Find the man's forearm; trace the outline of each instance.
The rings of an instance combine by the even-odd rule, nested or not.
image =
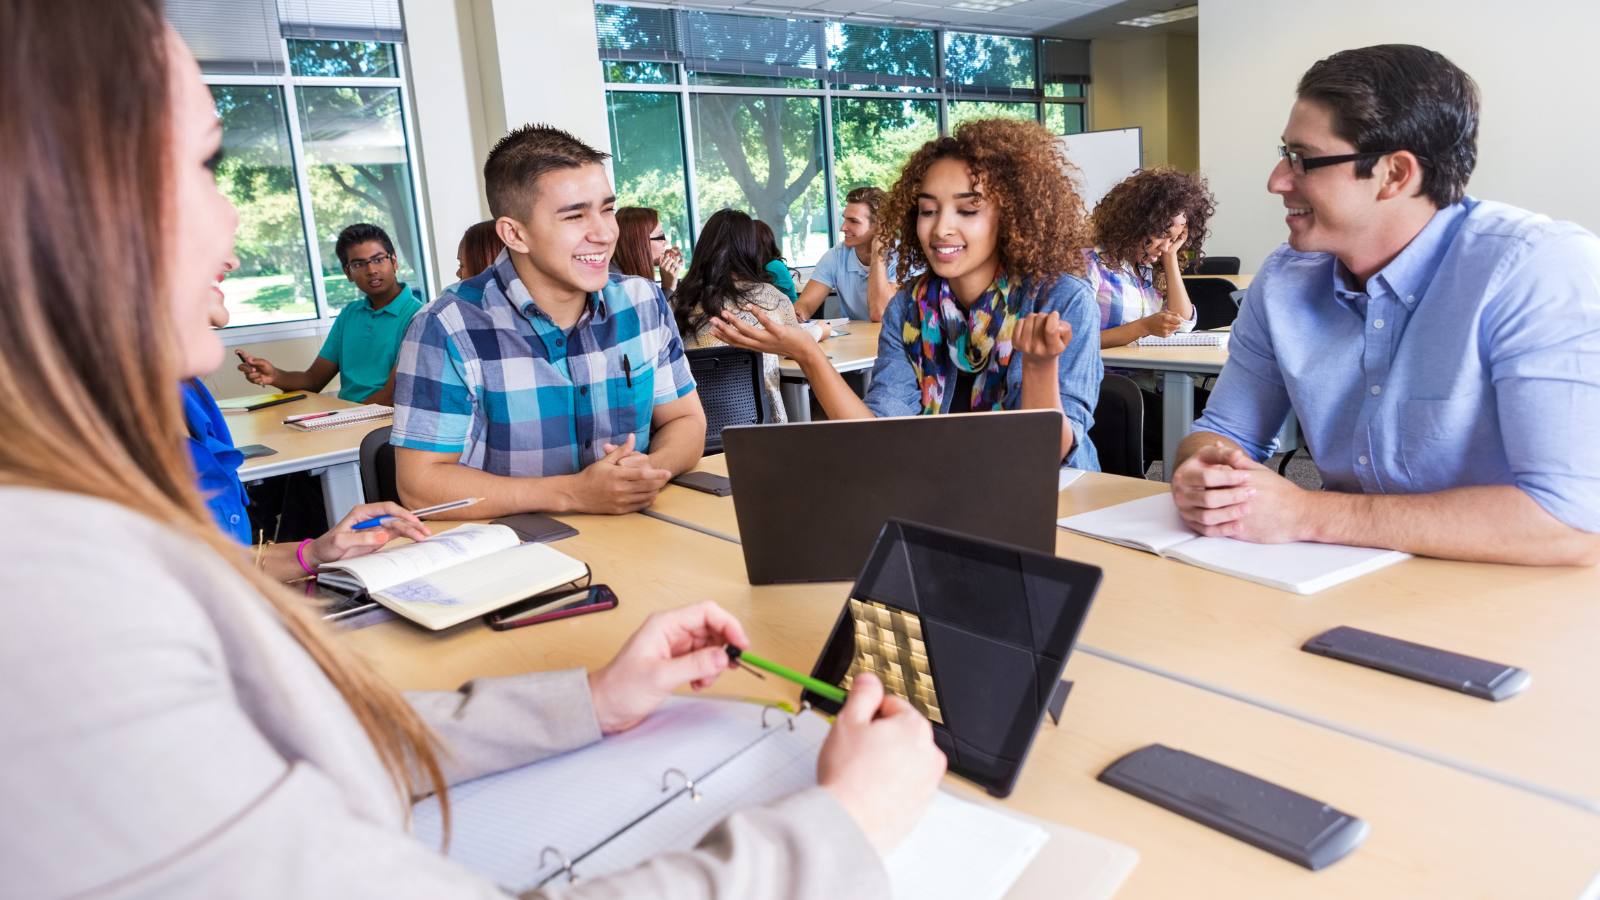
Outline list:
[[[650,438],[651,449],[648,455],[653,467],[668,470],[676,476],[688,471],[698,464],[704,453],[706,429],[706,422],[703,417],[691,416],[681,416],[663,424]]]
[[[471,497],[484,497],[484,501],[471,506],[438,514],[432,519],[482,519],[527,512],[563,512],[573,508],[574,498],[567,486],[575,476],[557,476],[530,478],[494,475],[466,465],[427,463],[414,467],[404,465],[397,460],[397,485],[404,505],[413,509]]]
[[[868,301],[869,317],[872,322],[880,322],[890,302],[898,290],[898,286],[889,281],[883,264],[875,264],[869,272],[868,291]]]

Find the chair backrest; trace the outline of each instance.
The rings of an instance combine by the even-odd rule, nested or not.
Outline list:
[[[1215,257],[1209,256],[1202,260],[1194,274],[1201,275],[1236,275],[1240,273],[1241,260],[1236,257]]]
[[[686,350],[686,355],[707,420],[705,454],[720,453],[723,449],[721,433],[724,428],[735,425],[763,424],[771,420],[770,404],[764,388],[761,354],[747,349],[728,347],[712,347]]]
[[[1201,330],[1210,329],[1231,325],[1238,313],[1238,307],[1230,297],[1236,286],[1226,278],[1185,278],[1184,283],[1187,292],[1197,311],[1198,317],[1195,329]]]
[[[1131,477],[1144,478],[1145,464],[1143,458],[1143,397],[1137,385],[1127,377],[1108,373],[1103,378],[1089,438],[1095,447],[1103,472]]]
[[[390,441],[392,426],[387,425],[370,432],[364,437],[360,446],[359,457],[360,470],[365,501],[369,503],[388,501],[400,503],[401,499],[396,486],[395,453]]]

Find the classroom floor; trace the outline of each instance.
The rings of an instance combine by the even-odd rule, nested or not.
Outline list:
[[[1321,475],[1314,462],[1306,452],[1301,451],[1294,454],[1285,473],[1287,478],[1301,488],[1309,490],[1321,490],[1323,486]],[[1145,476],[1148,480],[1162,481],[1164,462],[1157,460],[1150,465]],[[1284,454],[1275,455],[1268,460],[1267,465],[1276,471],[1282,462]]]

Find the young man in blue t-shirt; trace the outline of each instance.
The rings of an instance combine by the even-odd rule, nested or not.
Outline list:
[[[303,371],[282,371],[268,361],[237,350],[242,362],[239,368],[253,384],[274,386],[284,390],[322,391],[335,375],[341,375],[340,400],[387,405],[393,405],[393,373],[400,345],[412,317],[424,304],[397,277],[398,259],[392,242],[383,228],[362,222],[342,230],[334,247],[346,276],[365,296],[343,307],[310,369]]]
[[[847,193],[841,230],[842,242],[824,253],[813,269],[810,279],[794,305],[798,316],[805,320],[817,314],[830,291],[838,291],[843,315],[853,320],[881,321],[884,311],[900,287],[888,276],[895,262],[877,243],[876,214],[885,193],[880,188],[863,185]]]

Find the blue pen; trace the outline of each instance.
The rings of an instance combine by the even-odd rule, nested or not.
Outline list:
[[[419,517],[472,505],[484,499],[480,498],[469,498],[415,510],[412,514]],[[396,517],[390,515],[386,515],[364,521],[352,526],[352,530],[363,530],[381,526],[387,523]]]

